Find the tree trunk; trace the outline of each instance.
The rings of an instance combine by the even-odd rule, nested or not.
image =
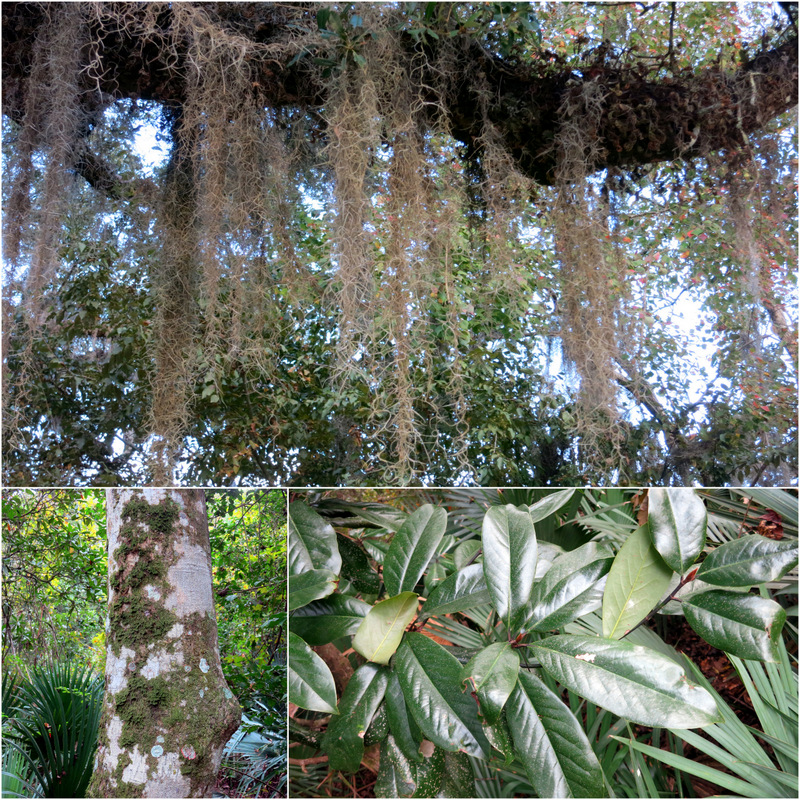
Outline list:
[[[108,489],[108,585],[106,691],[94,774],[89,789],[88,797],[209,797],[221,762],[223,747],[240,722],[241,711],[222,674],[212,590],[210,549],[204,492],[200,490],[149,489],[127,490]]]

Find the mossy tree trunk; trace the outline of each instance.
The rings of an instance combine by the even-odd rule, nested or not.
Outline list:
[[[239,724],[241,711],[222,674],[212,589],[210,550],[205,499],[203,490],[147,489],[132,490],[110,489],[107,497],[109,598],[106,631],[107,638],[106,689],[95,770],[89,789],[89,797],[209,797],[221,762],[223,746]]]

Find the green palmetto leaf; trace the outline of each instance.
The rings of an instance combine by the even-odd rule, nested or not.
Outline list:
[[[657,552],[651,541],[648,527],[642,526],[632,533],[620,549],[611,567],[606,583],[602,605],[603,635],[610,638],[620,638],[635,625],[646,617],[665,593],[673,572]]]
[[[537,543],[534,525],[526,506],[518,508],[511,505],[491,507],[484,516],[482,542],[484,555],[483,570],[494,608],[513,636],[522,629],[529,612],[529,603],[535,579],[537,555]]]
[[[338,584],[338,577],[336,573],[326,569],[307,570],[300,574],[289,576],[288,610],[293,611],[319,599],[326,597],[334,592]]]
[[[626,642],[579,635],[556,635],[530,645],[531,650],[548,674],[568,688],[590,701],[620,716],[642,725],[683,728],[699,727],[719,721],[715,701],[708,692],[690,683],[683,668],[670,658],[647,648]]]
[[[463,669],[461,675],[462,683],[470,682],[478,701],[480,714],[489,726],[497,723],[503,708],[516,683],[519,670],[519,656],[508,643],[495,643],[478,652]]]
[[[692,628],[711,645],[741,658],[777,662],[779,658],[777,642],[786,619],[786,612],[779,604],[769,599],[725,590],[713,590],[688,597],[682,605],[686,619]]]
[[[463,693],[460,684],[461,666],[458,660],[439,645],[420,633],[410,633],[405,636],[397,652],[395,666],[406,704],[423,734],[441,748],[451,751],[462,751],[477,757],[485,757],[490,749],[478,718],[476,705],[470,696]]]
[[[714,549],[705,559],[699,569],[696,577],[708,583],[726,587],[745,586],[779,579],[798,563],[798,549],[796,541],[776,541],[753,534],[726,543]]]
[[[52,664],[34,669],[29,678],[20,685],[18,699],[25,713],[15,717],[13,723],[15,738],[7,743],[22,757],[35,780],[41,786],[42,797],[84,797],[92,773],[102,705],[103,683],[87,668],[69,662],[64,664]]]
[[[445,532],[447,524],[447,515],[445,510],[426,503],[409,516],[394,536],[384,561],[383,576],[387,591],[392,597],[408,590],[412,592],[425,571]]]
[[[525,626],[540,631],[555,630],[583,615],[600,607],[601,602],[598,590],[598,581],[608,573],[614,558],[613,553],[605,546],[591,542],[556,558],[550,568],[535,586],[530,600],[531,614]]]
[[[406,627],[416,615],[418,604],[418,594],[408,591],[378,603],[365,616],[353,639],[353,648],[369,661],[382,664],[387,664],[399,645]]]
[[[332,526],[304,502],[297,501],[290,504],[288,514],[288,563],[290,576],[299,575],[309,570],[328,570],[336,575],[340,572],[342,563],[337,544],[336,534]]]
[[[506,716],[517,752],[539,797],[553,798],[576,797],[604,797],[603,773],[596,755],[579,721],[565,704],[535,675],[522,672],[506,708]]]
[[[667,564],[677,573],[684,574],[696,560],[705,546],[708,515],[704,503],[692,488],[651,488],[648,493],[648,523],[655,548]]]
[[[287,638],[288,644],[288,691],[289,701],[302,708],[327,713],[337,714],[336,693],[333,676],[324,660],[318,655],[298,636],[290,631]]]
[[[315,601],[296,610],[289,618],[289,628],[313,647],[332,642],[341,637],[355,633],[372,606],[356,598],[340,594],[331,594],[323,599]]]
[[[364,736],[374,715],[383,699],[388,681],[389,672],[387,668],[370,664],[365,664],[355,671],[348,683],[339,703],[339,715],[333,718],[321,740],[321,747],[328,756],[330,769],[346,772],[357,772],[364,754]]]
[[[484,577],[482,564],[472,564],[452,574],[436,585],[422,608],[421,618],[425,618],[435,615],[443,615],[462,611],[490,603],[491,597]]]

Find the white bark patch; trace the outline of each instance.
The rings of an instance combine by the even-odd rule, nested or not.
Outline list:
[[[121,718],[115,715],[111,719],[107,726],[106,730],[109,744],[103,751],[102,756],[102,762],[105,768],[109,773],[113,773],[122,751],[119,745],[119,739],[121,735],[123,724]]]
[[[168,652],[164,650],[159,650],[149,655],[147,661],[140,671],[140,675],[149,680],[163,673],[169,672],[175,667],[183,665],[184,661],[183,651],[179,650],[176,652]]]
[[[204,614],[208,608],[213,608],[213,598],[210,581],[205,578],[211,572],[209,557],[203,548],[192,543],[187,536],[183,535],[177,539],[174,549],[177,557],[176,563],[169,568],[167,577],[171,590],[163,605],[181,619],[195,612]]]
[[[180,761],[178,753],[169,752],[157,760],[157,768],[155,772],[146,782],[143,797],[171,798],[185,798],[189,796],[190,786],[189,778],[180,773]]]
[[[148,598],[156,601],[161,599],[161,595],[158,589],[150,584],[144,586],[144,591]]]
[[[146,783],[148,767],[146,755],[140,752],[138,744],[134,746],[133,751],[129,753],[132,762],[123,770],[122,779],[124,782],[141,785]]]
[[[108,649],[106,667],[106,681],[107,691],[112,694],[116,694],[127,686],[127,679],[128,673],[127,666],[130,660],[135,657],[135,652],[125,646],[121,647],[119,657],[115,656],[111,648]]]
[[[184,626],[180,623],[176,623],[166,634],[168,638],[174,638],[172,639],[180,638],[183,634],[184,630]]]

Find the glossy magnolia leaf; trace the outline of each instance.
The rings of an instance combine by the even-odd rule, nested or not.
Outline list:
[[[683,668],[670,658],[648,648],[629,643],[583,635],[556,635],[530,645],[534,655],[549,674],[565,686],[593,703],[633,722],[648,726],[685,728],[700,727],[720,721],[714,699],[705,689],[691,684]]]
[[[490,645],[476,654],[464,668],[461,674],[461,683],[469,683],[471,689],[477,697],[480,714],[488,725],[494,725],[498,720],[502,710],[516,683],[519,670],[519,656],[506,641]]]
[[[687,623],[704,639],[711,645],[741,658],[778,662],[778,638],[786,619],[786,612],[779,604],[769,599],[743,593],[721,590],[714,590],[694,595],[682,602]]]
[[[530,600],[531,615],[526,622],[526,627],[539,631],[556,630],[583,615],[599,608],[602,601],[597,584],[608,572],[614,559],[613,553],[605,546],[590,542],[555,559],[550,568],[535,586]]]
[[[753,534],[746,535],[715,548],[705,559],[699,569],[696,577],[710,584],[728,587],[737,586],[745,586],[779,579],[798,563],[798,547],[796,541],[777,541]]]
[[[619,639],[652,610],[667,590],[673,571],[663,560],[654,547],[647,526],[642,526],[632,533],[620,549],[612,565],[607,580],[603,600],[602,612],[603,636]]]
[[[380,590],[381,579],[379,574],[371,567],[368,556],[362,547],[356,542],[342,535],[337,533],[337,542],[339,551],[342,558],[342,565],[341,570],[343,577],[350,581],[354,589],[361,594],[370,594],[377,595]]]
[[[679,574],[686,573],[705,547],[707,524],[707,511],[702,500],[693,489],[683,488],[651,488],[648,493],[648,523],[655,548],[669,567]]]
[[[575,488],[568,488],[551,493],[541,500],[529,507],[529,513],[534,523],[543,520],[568,503],[575,492]]]
[[[375,785],[375,796],[391,798],[411,797],[416,789],[416,769],[396,743],[394,738],[391,734],[381,742],[380,757],[377,779]]]
[[[289,575],[289,586],[288,610],[293,611],[321,598],[326,597],[334,592],[338,584],[338,575],[331,571],[326,569],[310,570],[298,575]]]
[[[289,701],[302,708],[327,713],[337,714],[336,692],[333,677],[326,663],[296,634],[288,632],[288,693]]]
[[[339,703],[339,715],[332,719],[320,743],[323,750],[328,756],[330,769],[348,772],[357,772],[365,751],[363,738],[384,696],[390,671],[385,667],[367,663],[355,671],[348,683]]]
[[[381,742],[385,740],[389,734],[389,728],[385,702],[382,702],[373,717],[364,736],[364,740],[365,748]]]
[[[466,566],[477,562],[481,556],[477,555],[481,549],[481,544],[479,540],[475,539],[470,539],[463,542],[456,547],[453,553],[454,563],[456,570],[460,570]]]
[[[290,576],[301,574],[309,570],[328,570],[338,575],[342,565],[335,532],[332,526],[304,502],[299,501],[290,503],[288,521],[288,563]]]
[[[408,633],[404,638],[397,652],[395,667],[407,706],[425,737],[443,749],[451,751],[462,751],[482,759],[490,750],[478,718],[476,704],[468,694],[462,693],[460,681],[461,664],[441,646],[422,634]]]
[[[506,766],[510,765],[516,757],[516,753],[512,739],[510,730],[505,714],[501,714],[499,720],[493,725],[484,725],[484,731],[492,747],[497,751],[503,755]]]
[[[439,748],[434,747],[432,753],[428,756],[416,768],[417,787],[413,797],[426,798],[434,798],[440,795],[445,769],[445,751]]]
[[[289,618],[289,628],[312,646],[318,646],[332,642],[341,637],[355,633],[372,606],[356,598],[340,594],[332,594],[323,599],[318,600],[296,610]]]
[[[409,714],[396,672],[392,671],[386,690],[385,701],[387,717],[390,731],[396,743],[408,760],[420,762],[424,759],[419,750],[422,738],[419,728],[413,718]]]
[[[445,569],[440,563],[434,562],[429,567],[425,573],[424,578],[424,587],[425,595],[429,596],[433,589],[447,577],[447,573]]]
[[[578,719],[562,701],[535,675],[522,672],[507,706],[506,716],[517,753],[538,796],[543,798],[604,797],[603,773],[600,764]]]
[[[352,647],[369,661],[382,664],[387,664],[399,645],[406,627],[417,614],[418,596],[412,592],[404,592],[399,595],[387,599],[374,605],[363,620],[353,639]]]
[[[487,604],[492,600],[484,578],[482,564],[472,564],[452,574],[436,586],[423,606],[421,617],[426,618],[436,614],[443,615],[466,610],[478,606]]]
[[[409,516],[394,536],[384,561],[383,578],[388,594],[394,596],[406,591],[413,591],[425,571],[445,532],[447,523],[447,515],[445,509],[426,504]]]
[[[534,525],[526,506],[505,505],[491,507],[484,516],[482,543],[484,555],[483,567],[484,575],[495,609],[513,636],[522,630],[529,609],[529,602],[536,574],[537,544]]]
[[[467,798],[476,796],[476,791],[473,773],[468,756],[464,753],[445,752],[443,777],[440,792],[438,796],[446,798]]]

